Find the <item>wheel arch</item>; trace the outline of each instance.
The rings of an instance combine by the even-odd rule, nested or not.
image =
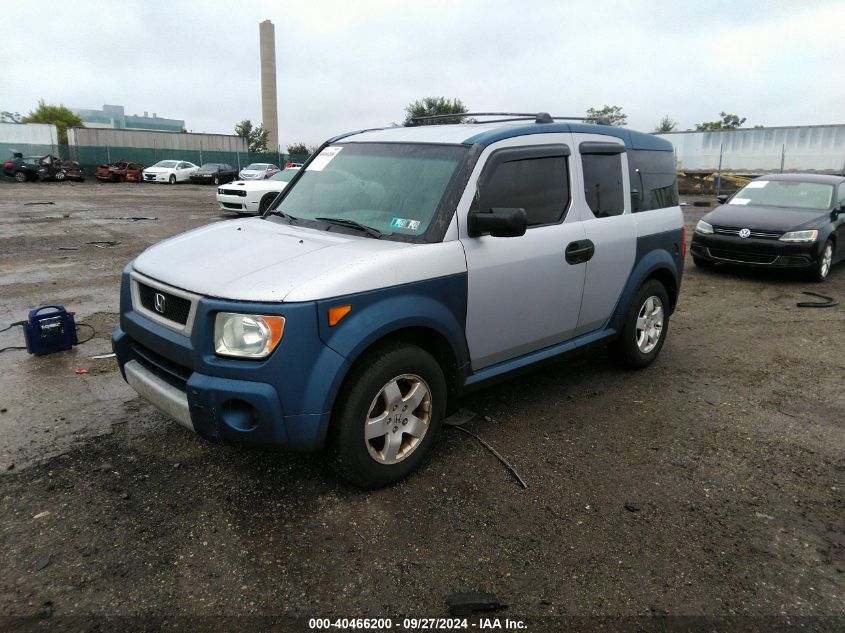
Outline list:
[[[640,287],[650,279],[654,279],[660,282],[666,290],[670,300],[670,315],[676,307],[680,289],[681,273],[670,253],[664,250],[653,250],[646,254],[637,264],[632,271],[611,319],[611,325],[617,329],[621,328],[634,295]]]

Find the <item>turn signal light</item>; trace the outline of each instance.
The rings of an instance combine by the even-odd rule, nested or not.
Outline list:
[[[330,327],[334,327],[338,323],[351,311],[351,305],[346,305],[342,306],[338,306],[330,308],[328,312],[328,323]]]
[[[686,232],[685,227],[682,227],[681,231],[681,256],[685,258],[687,246],[686,245]]]

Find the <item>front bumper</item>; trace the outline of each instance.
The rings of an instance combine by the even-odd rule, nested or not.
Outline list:
[[[170,174],[161,174],[155,173],[151,174],[147,173],[144,173],[142,178],[144,182],[169,182]]]
[[[690,249],[693,256],[698,259],[747,266],[778,268],[807,268],[815,265],[819,256],[820,246],[818,241],[809,243],[789,243],[775,239],[745,238],[713,234],[704,234],[694,233]]]
[[[124,272],[121,294],[121,321],[111,340],[123,377],[141,396],[177,422],[211,441],[295,450],[319,450],[324,444],[335,396],[349,362],[320,341],[315,304],[253,304],[200,298],[189,336],[159,324],[133,309],[128,272]],[[263,361],[234,360],[217,357],[211,349],[214,317],[218,311],[235,311],[285,315],[285,337],[273,354]]]

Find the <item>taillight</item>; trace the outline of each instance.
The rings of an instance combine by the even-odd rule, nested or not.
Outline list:
[[[8,168],[13,166],[13,163],[11,162],[5,162],[4,165],[5,168]]]
[[[685,227],[682,227],[681,238],[681,256],[685,258],[686,252],[686,232]]]

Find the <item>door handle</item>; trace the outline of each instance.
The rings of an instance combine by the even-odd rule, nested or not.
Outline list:
[[[567,263],[574,265],[587,262],[591,259],[595,251],[594,243],[589,240],[581,240],[572,242],[566,247],[565,256]]]

